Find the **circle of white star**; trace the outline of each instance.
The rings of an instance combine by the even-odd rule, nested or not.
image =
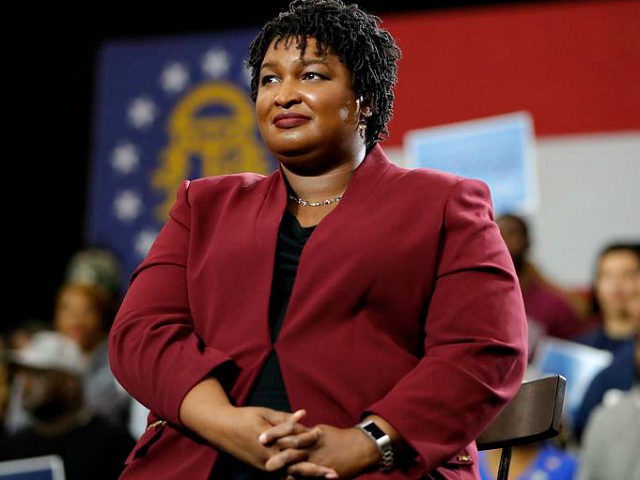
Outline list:
[[[113,169],[125,175],[131,173],[139,166],[140,156],[138,148],[130,142],[122,142],[114,147],[111,157],[111,162]]]
[[[177,62],[173,62],[165,67],[161,73],[160,80],[161,88],[168,93],[178,93],[184,90],[189,80],[189,72],[187,68],[183,63]]]
[[[127,113],[129,121],[134,127],[139,129],[149,127],[153,122],[157,115],[157,108],[155,104],[151,99],[144,97],[136,97],[129,105]]]
[[[129,189],[118,192],[115,196],[113,206],[115,215],[120,221],[129,222],[139,217],[143,209],[143,203],[139,194]]]
[[[154,229],[143,229],[135,236],[133,248],[140,258],[144,258],[147,254],[152,245],[156,238],[159,232]]]
[[[219,78],[223,76],[230,70],[231,60],[227,51],[215,48],[205,52],[201,65],[203,72],[213,79]]]

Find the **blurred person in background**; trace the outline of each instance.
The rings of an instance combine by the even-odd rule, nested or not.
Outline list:
[[[400,49],[375,16],[336,0],[297,1],[265,24],[251,44],[248,63],[257,124],[266,146],[280,163],[271,175],[233,174],[183,181],[166,222],[142,264],[135,271],[110,334],[110,361],[118,380],[151,411],[150,426],[138,442],[121,479],[270,479],[315,477],[384,479],[451,478],[469,480],[478,478],[476,438],[519,389],[526,364],[526,319],[514,267],[493,218],[489,187],[484,182],[426,169],[405,169],[390,162],[380,145],[391,117]]]
[[[578,443],[581,441],[583,430],[592,412],[597,406],[606,401],[607,397],[615,396],[621,391],[629,390],[637,380],[640,366],[637,362],[635,342],[630,342],[617,350],[611,363],[595,375],[589,384],[581,401],[573,416],[572,423],[573,435]]]
[[[117,382],[110,368],[107,347],[107,337],[117,306],[114,302],[114,297],[100,285],[76,281],[68,281],[59,288],[55,300],[53,325],[55,330],[63,333],[77,342],[89,360],[89,364],[84,378],[85,400],[94,412],[121,426],[128,426],[129,414],[132,398]]]
[[[7,373],[8,396],[4,414],[2,418],[3,428],[8,432],[13,432],[28,425],[30,421],[29,416],[22,406],[21,403],[22,379],[13,375],[11,369]],[[34,334],[38,332],[51,329],[51,324],[36,318],[28,317],[13,322],[4,328],[4,336],[6,340],[6,350],[19,350],[28,344],[31,340]]]
[[[582,437],[580,453],[581,461],[579,480],[635,480],[640,479],[640,379],[640,341],[637,339],[633,353],[633,359],[629,359],[630,364],[634,365],[635,375],[629,388],[615,391],[609,390],[608,395],[603,401],[595,406],[587,419]]]
[[[105,247],[101,247],[95,246],[91,247],[87,247],[80,249],[73,254],[67,263],[64,275],[64,281],[68,283],[81,283],[93,285],[99,285],[103,287],[111,297],[114,303],[119,303],[125,278],[121,259],[111,250]]]
[[[603,403],[608,403],[608,399],[616,397],[620,392],[629,390],[640,378],[640,348],[637,334],[631,341],[627,342],[617,350],[611,363],[596,375],[590,383],[574,416],[573,423],[574,436],[579,443],[582,439],[583,431],[594,409]],[[640,270],[632,280],[634,287],[627,299],[627,312],[624,317],[629,317],[640,325]]]
[[[635,287],[627,303],[627,313],[630,318],[630,321],[637,324],[640,332],[640,270],[636,273],[635,283]]]
[[[537,341],[547,335],[564,339],[569,339],[589,327],[584,319],[587,302],[577,294],[571,294],[565,289],[560,287],[544,276],[530,258],[531,239],[529,226],[523,217],[513,214],[503,214],[495,218],[501,234],[509,251],[517,273],[523,297],[529,330],[529,359],[534,358]]]
[[[640,325],[630,309],[629,306],[637,288],[637,279],[640,272],[640,243],[611,243],[602,249],[596,260],[595,277],[593,291],[594,311],[597,321],[595,328],[573,338],[577,342],[614,353],[619,349],[633,342],[640,329]]]
[[[40,319],[29,317],[11,322],[10,326],[5,330],[6,348],[14,350],[19,349],[28,344],[35,333],[51,328],[50,324]]]
[[[15,374],[23,379],[22,405],[31,417],[30,424],[6,436],[0,445],[0,460],[10,460],[54,454],[62,458],[65,470],[66,480],[115,480],[123,469],[125,460],[134,442],[127,430],[119,427],[92,413],[85,403],[83,395],[83,377],[88,366],[88,360],[76,342],[61,333],[52,331],[43,331],[35,334],[29,343],[21,349],[8,352],[8,364],[17,370]]]

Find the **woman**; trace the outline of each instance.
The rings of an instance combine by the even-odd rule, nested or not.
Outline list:
[[[84,375],[84,397],[91,410],[112,423],[124,428],[128,427],[129,411],[132,401],[131,397],[116,381],[110,368],[107,346],[107,333],[112,322],[116,303],[113,295],[100,285],[77,280],[70,280],[63,283],[58,290],[54,303],[53,324],[55,330],[68,336],[78,344],[89,360],[89,366]]]
[[[640,273],[640,244],[634,243],[616,243],[609,243],[602,249],[597,257],[593,290],[593,309],[596,316],[595,326],[591,330],[573,338],[578,342],[593,347],[609,351],[614,354],[633,343],[640,329],[637,319],[632,314],[628,307],[637,285],[637,278]]]
[[[110,335],[110,359],[116,377],[139,401],[151,409],[150,425],[132,452],[122,478],[277,478],[294,477],[478,479],[474,440],[518,389],[526,364],[526,321],[513,265],[492,217],[489,189],[483,183],[433,171],[403,169],[389,162],[378,143],[387,135],[400,52],[389,33],[380,28],[378,18],[337,0],[292,1],[290,8],[266,24],[250,46],[251,87],[261,136],[279,162],[279,169],[268,177],[248,173],[185,181],[168,220],[144,262],[135,272]]]

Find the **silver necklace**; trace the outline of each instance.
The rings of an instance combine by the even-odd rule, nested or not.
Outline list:
[[[342,194],[335,197],[330,198],[316,202],[304,200],[299,198],[292,194],[289,194],[288,198],[292,201],[302,206],[313,207],[328,205],[339,202],[343,196]]]

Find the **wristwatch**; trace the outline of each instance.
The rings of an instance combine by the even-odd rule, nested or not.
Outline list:
[[[361,430],[374,442],[381,453],[382,457],[380,468],[383,471],[388,471],[392,469],[394,464],[394,456],[391,439],[373,420],[365,420],[365,421],[358,423],[355,427]]]

